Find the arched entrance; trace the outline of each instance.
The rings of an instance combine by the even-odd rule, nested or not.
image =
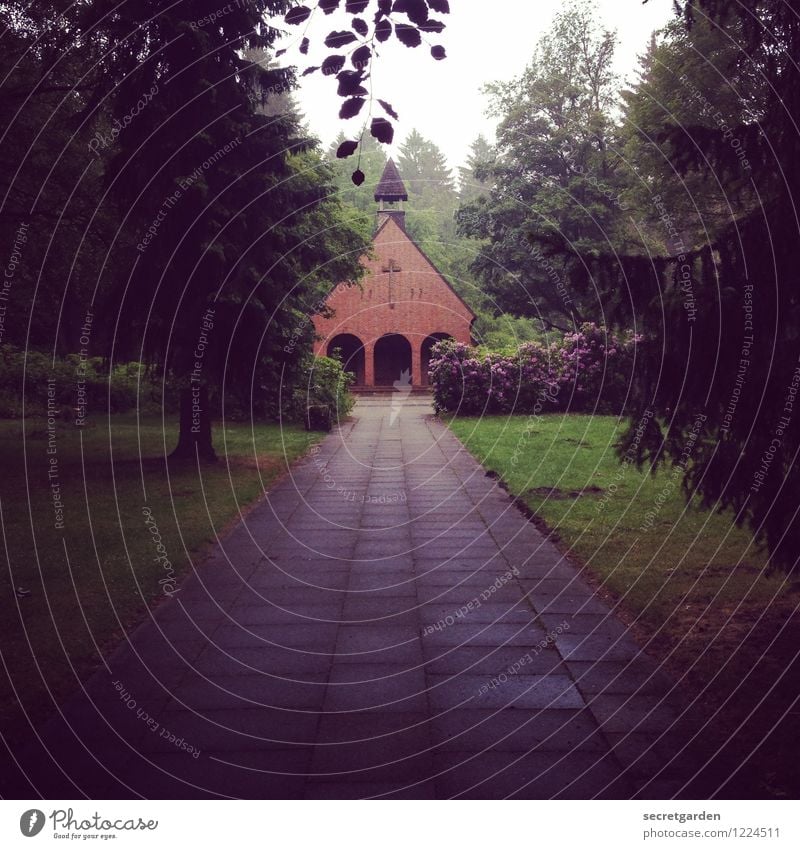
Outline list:
[[[382,337],[376,342],[374,351],[375,381],[375,386],[393,386],[396,381],[401,380],[402,373],[407,370],[411,380],[412,356],[411,345],[404,336],[397,334],[390,334]]]
[[[434,345],[440,341],[453,338],[450,334],[444,333],[434,333],[424,339],[421,346],[421,375],[423,385],[428,385],[428,368],[431,355],[431,350]]]
[[[350,334],[339,334],[330,341],[327,348],[327,356],[332,357],[338,349],[344,369],[354,375],[356,385],[365,385],[365,353],[363,344],[357,336]]]

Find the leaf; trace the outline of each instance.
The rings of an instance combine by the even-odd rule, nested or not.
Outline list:
[[[332,54],[323,61],[322,67],[322,71],[324,75],[338,74],[344,66],[345,62],[345,56],[338,54]]]
[[[387,144],[391,144],[394,136],[394,129],[391,123],[386,118],[373,118],[370,131],[372,136],[382,143]]]
[[[306,37],[302,39],[300,47],[299,46],[300,53],[306,55],[308,52],[310,43],[308,38]]]
[[[286,49],[285,48],[279,50],[275,52],[275,56],[276,58],[281,56],[285,54],[286,53]]]
[[[380,42],[385,42],[392,36],[392,23],[385,19],[381,19],[375,26],[375,38]]]
[[[397,113],[389,103],[381,99],[378,99],[378,102],[381,106],[390,116],[396,120],[399,120],[399,116]]]
[[[339,49],[357,40],[356,35],[349,31],[331,31],[325,39],[324,45],[332,49]]]
[[[340,0],[319,0],[318,5],[323,11],[326,15],[330,14],[337,9],[340,4]]]
[[[292,25],[297,25],[308,19],[311,13],[311,9],[304,5],[300,5],[291,9],[286,13],[285,18],[286,23]]]
[[[361,186],[365,180],[365,176],[364,172],[358,169],[352,174],[352,182],[357,186]]]
[[[340,109],[339,116],[342,119],[349,119],[359,114],[366,101],[363,97],[354,97],[345,101]]]
[[[428,0],[428,4],[431,9],[436,12],[443,14],[450,14],[450,9],[448,0]]]
[[[369,31],[369,27],[367,23],[362,19],[357,17],[352,20],[352,29],[362,36],[366,36]]]
[[[431,48],[431,54],[435,60],[442,60],[446,58],[446,51],[444,47],[440,45],[436,45]]]
[[[370,0],[346,0],[345,7],[345,11],[349,14],[362,14],[369,5]]]
[[[340,159],[348,158],[354,154],[358,148],[359,142],[347,140],[342,142],[338,148],[335,156]]]
[[[343,70],[337,76],[339,83],[337,94],[342,97],[346,97],[367,95],[368,91],[361,85],[363,78],[362,72],[358,71]]]
[[[372,54],[371,50],[368,46],[364,45],[354,51],[351,57],[351,62],[354,67],[360,69],[367,67]]]
[[[406,24],[396,24],[395,29],[396,36],[399,41],[408,47],[418,47],[421,43],[421,35],[419,31],[416,27]]]
[[[376,14],[376,22],[380,17],[391,14],[392,0],[378,0],[378,11]]]
[[[445,25],[443,22],[431,18],[427,22],[420,26],[421,31],[429,33],[441,33],[445,29]]]
[[[414,23],[420,25],[426,22],[428,18],[428,7],[425,0],[396,0],[393,4],[392,11],[406,14],[409,19]]]
[[[320,70],[320,66],[312,66],[307,68],[302,72],[301,76],[306,76],[319,70]]]

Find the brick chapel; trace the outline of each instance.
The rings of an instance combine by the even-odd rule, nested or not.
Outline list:
[[[334,315],[328,318],[318,315],[313,318],[317,336],[314,351],[317,356],[330,355],[338,348],[347,370],[355,375],[355,389],[377,387],[393,388],[395,382],[416,387],[426,387],[428,364],[432,345],[447,337],[466,344],[471,343],[471,326],[476,317],[405,230],[405,215],[402,204],[409,198],[395,163],[390,158],[375,192],[375,200],[379,205],[372,255],[361,260],[366,272],[360,286],[345,282],[338,284],[326,300]]]

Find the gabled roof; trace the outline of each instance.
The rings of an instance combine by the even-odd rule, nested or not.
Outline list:
[[[408,201],[408,196],[407,191],[396,165],[390,157],[387,162],[382,176],[374,195],[376,202],[381,201],[397,202],[398,201]]]
[[[476,314],[456,291],[430,258],[410,235],[403,224],[402,219],[391,214],[386,214],[373,235],[373,243],[381,231],[388,225],[389,221],[393,221],[403,234],[433,270],[442,282],[465,308],[472,317],[473,322],[475,320]]]

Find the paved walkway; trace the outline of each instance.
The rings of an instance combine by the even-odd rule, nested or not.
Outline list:
[[[109,673],[97,674],[44,733],[43,741],[60,765],[34,770],[37,791],[47,798],[91,797],[410,798],[517,798],[670,797],[684,784],[676,768],[675,711],[666,695],[671,685],[561,555],[521,514],[422,401],[411,398],[393,411],[388,399],[362,399],[353,418],[294,469],[200,567],[178,594],[109,659]]]

